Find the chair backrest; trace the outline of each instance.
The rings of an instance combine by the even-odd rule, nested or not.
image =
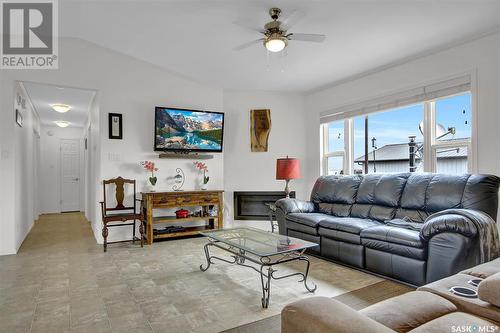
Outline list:
[[[119,177],[103,181],[104,205],[104,210],[108,211],[133,210],[135,213],[136,209],[136,180],[126,179]],[[116,206],[112,208],[108,208],[107,205],[106,190],[106,186],[114,183],[115,187],[115,192]],[[129,184],[133,186],[133,206],[128,206],[128,207],[124,205],[125,195],[125,184]]]

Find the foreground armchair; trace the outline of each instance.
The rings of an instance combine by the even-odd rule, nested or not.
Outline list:
[[[373,332],[378,333],[397,332],[401,333],[446,332],[500,332],[500,258],[419,288],[417,291],[410,292],[372,305],[359,311],[353,309],[333,299],[322,297],[312,297],[289,304],[282,311],[282,333],[358,333]],[[467,298],[454,295],[449,291],[450,286],[468,286],[478,291],[478,298]],[[472,287],[467,281],[479,278],[484,278],[478,287]]]

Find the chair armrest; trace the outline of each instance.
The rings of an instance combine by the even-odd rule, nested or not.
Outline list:
[[[424,240],[428,241],[434,236],[438,234],[447,232],[452,233],[457,233],[463,235],[463,236],[472,238],[476,236],[478,232],[477,228],[471,220],[463,215],[450,213],[451,214],[446,214],[434,216],[430,216],[424,223],[420,232],[420,237]]]
[[[281,314],[282,322],[282,333],[323,333],[327,332],[332,333],[363,333],[367,332],[376,333],[394,333],[395,331],[359,313],[355,310],[333,299],[325,297],[312,297],[289,304],[283,309]]]
[[[314,203],[308,201],[286,198],[280,199],[275,203],[277,208],[282,210],[285,214],[294,213],[310,213],[315,212],[315,207]]]

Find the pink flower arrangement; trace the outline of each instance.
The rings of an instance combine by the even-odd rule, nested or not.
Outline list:
[[[144,161],[140,162],[144,169],[151,173],[151,177],[149,177],[149,179],[150,183],[154,186],[155,185],[157,181],[157,177],[154,174],[155,171],[158,171],[158,169],[159,168],[155,167],[155,163],[151,161]]]
[[[200,162],[196,161],[197,162],[193,162],[194,165],[198,170],[203,172],[203,184],[207,184],[210,178],[208,177],[210,176],[206,176],[207,171],[208,173],[208,168],[205,163]]]

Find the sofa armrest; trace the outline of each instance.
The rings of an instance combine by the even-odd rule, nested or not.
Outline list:
[[[450,213],[451,214],[446,214],[434,216],[431,215],[424,223],[420,232],[420,236],[423,240],[428,241],[433,237],[438,234],[443,233],[457,233],[462,235],[466,237],[472,238],[476,236],[478,232],[476,227],[472,221],[466,217],[462,215]]]
[[[280,199],[275,203],[277,208],[282,210],[285,215],[291,213],[311,213],[315,211],[315,207],[314,203],[308,201],[286,198]]]
[[[282,333],[363,333],[367,332],[380,333],[394,333],[394,331],[383,325],[359,313],[355,310],[335,300],[325,297],[312,297],[289,304],[283,309],[281,314],[282,322]]]

